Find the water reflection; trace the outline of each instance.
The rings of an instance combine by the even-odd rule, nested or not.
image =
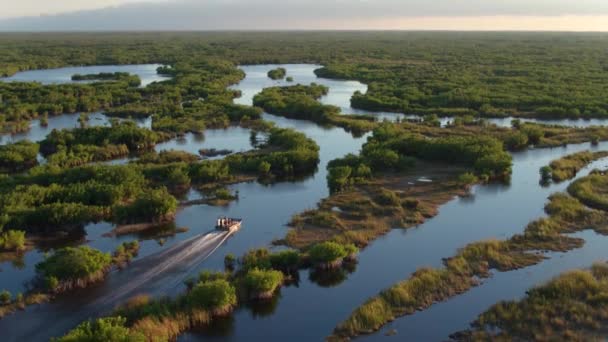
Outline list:
[[[114,65],[92,66],[86,66],[68,67],[52,69],[32,70],[19,72],[9,77],[0,78],[0,81],[11,82],[38,82],[46,85],[51,84],[80,83],[89,83],[92,81],[72,81],[71,77],[75,74],[80,74],[82,75],[104,73],[125,72],[139,76],[141,82],[141,86],[144,87],[153,82],[157,82],[166,80],[171,78],[157,74],[156,70],[162,64],[136,64],[132,65]]]
[[[281,289],[281,297],[272,303],[271,309],[252,312],[250,308],[240,309],[231,317],[211,327],[196,330],[183,336],[179,340],[263,340],[319,340],[328,335],[336,325],[368,298],[398,281],[406,278],[420,266],[440,266],[443,258],[453,255],[457,249],[473,241],[490,238],[504,238],[522,231],[528,222],[544,215],[543,207],[549,194],[566,189],[568,182],[540,187],[538,169],[557,157],[591,148],[589,144],[578,144],[562,148],[530,150],[514,154],[513,174],[510,184],[491,184],[473,187],[471,197],[455,199],[440,208],[439,215],[414,229],[393,231],[375,241],[361,253],[356,269],[328,276],[305,270],[301,271],[298,284]],[[349,153],[357,153],[368,135],[356,139],[341,129],[323,128],[309,122],[292,120],[265,114],[264,119],[275,122],[277,126],[297,129],[317,141],[320,147],[320,165],[317,173],[302,181],[265,185],[255,182],[237,184],[230,187],[231,191],[238,191],[241,198],[225,207],[195,206],[185,208],[176,216],[175,227],[189,227],[188,231],[167,237],[162,247],[153,237],[136,236],[141,241],[140,258],[156,254],[210,229],[216,217],[222,215],[246,218],[242,230],[224,243],[200,265],[172,275],[176,283],[204,269],[222,270],[226,253],[241,255],[249,249],[269,245],[272,240],[283,238],[286,233],[285,225],[293,214],[315,207],[317,202],[328,195],[326,180],[328,162]],[[59,334],[88,316],[84,315],[73,316],[74,309],[85,300],[74,295],[40,307],[28,309],[0,321],[0,330],[15,340],[22,339],[34,330],[42,331],[47,337]],[[438,304],[418,317],[426,317],[408,330],[434,334],[430,340],[446,338],[444,332],[452,327],[463,328],[462,323],[472,320],[477,309],[511,291],[510,282],[500,282],[482,299],[476,297],[486,284],[470,292],[476,295],[464,295],[471,302],[460,316]],[[207,130],[204,139],[187,134],[182,142],[173,141],[157,146],[157,150],[178,149],[196,153],[202,148],[246,150],[251,147],[249,130],[233,127],[226,130]],[[365,85],[349,82],[317,79],[312,72],[318,66],[304,65],[286,65],[287,73],[295,79],[295,83],[332,82],[332,88],[323,102],[350,108],[348,93]],[[267,86],[288,84],[282,81],[275,82],[267,78],[266,73],[276,66],[244,66],[247,78],[233,88],[242,90],[243,95],[237,102],[250,105],[253,96]],[[43,251],[35,251],[24,255],[25,269],[19,270],[3,262],[0,277],[4,286],[14,292],[22,289],[22,283],[34,277],[34,264],[43,258]],[[88,245],[108,252],[124,241],[132,240],[134,236],[104,237],[104,233],[114,228],[109,222],[85,226]],[[598,239],[593,244],[565,255],[581,262],[602,256],[606,246],[604,239]],[[575,264],[545,261],[542,265],[550,265],[550,271],[537,278],[543,279]],[[445,329],[428,329],[448,314],[461,325],[446,325]],[[579,178],[595,167],[608,166],[607,160],[602,160],[579,172]],[[63,325],[52,325],[56,316],[67,320]],[[200,194],[192,190],[185,196],[200,199]],[[94,289],[80,295],[95,299]],[[600,143],[595,149],[608,149],[608,143]],[[110,277],[108,284],[118,281],[119,277]],[[408,318],[394,322],[410,324]],[[584,249],[585,258],[577,259]],[[180,286],[170,290],[177,293]]]

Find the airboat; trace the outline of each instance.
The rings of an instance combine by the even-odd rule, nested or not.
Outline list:
[[[221,230],[232,232],[237,230],[240,229],[243,220],[239,218],[237,218],[221,217],[217,219],[216,224],[216,229]]]

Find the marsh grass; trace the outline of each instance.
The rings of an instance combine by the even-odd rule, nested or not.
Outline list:
[[[608,151],[602,151],[595,152],[585,151],[581,151],[583,152],[574,153],[552,161],[549,165],[550,175],[554,182],[561,182],[575,177],[580,170],[594,161],[608,156]]]
[[[515,301],[503,301],[496,304],[480,315],[471,325],[469,330],[452,334],[451,337],[456,340],[467,341],[512,340],[540,340],[544,341],[571,340],[583,341],[594,340],[605,340],[608,336],[605,327],[608,320],[608,310],[606,306],[608,299],[608,264],[603,262],[594,264],[589,270],[576,270],[565,273],[544,284],[529,291],[523,299]]]
[[[294,215],[290,223],[290,229],[282,243],[297,249],[305,249],[317,243],[330,240],[343,244],[354,244],[359,247],[365,247],[373,240],[389,231],[394,227],[408,228],[423,223],[427,219],[437,214],[437,208],[457,195],[464,195],[467,191],[457,179],[463,169],[456,167],[452,167],[441,173],[437,172],[440,164],[420,162],[417,170],[399,174],[389,173],[380,175],[364,184],[358,184],[345,191],[334,193],[320,202],[316,208]],[[434,175],[438,180],[429,184],[414,181],[423,175]]]
[[[608,210],[608,175],[596,173],[586,177],[582,178],[572,183],[568,188],[568,192],[586,205],[590,207],[602,210]]]
[[[413,273],[410,278],[396,284],[370,299],[352,312],[350,316],[336,327],[330,339],[339,340],[373,332],[399,316],[408,315],[468,290],[478,284],[479,280],[490,276],[492,270],[507,271],[522,268],[536,264],[545,258],[539,251],[545,250],[556,251],[565,251],[579,247],[585,242],[581,239],[570,237],[563,234],[592,228],[599,233],[607,234],[606,225],[608,218],[605,212],[587,208],[575,198],[562,193],[552,195],[545,209],[550,216],[531,222],[523,233],[506,240],[489,240],[472,243],[459,250],[455,256],[444,261],[444,267],[436,269],[424,268]],[[581,182],[586,182],[594,175],[583,178]]]

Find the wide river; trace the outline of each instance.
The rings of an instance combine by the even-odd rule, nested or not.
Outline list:
[[[566,189],[568,182],[543,187],[539,185],[538,169],[555,158],[585,149],[608,149],[608,143],[601,143],[596,147],[585,144],[549,149],[535,149],[513,154],[513,173],[510,184],[493,184],[474,187],[472,197],[454,199],[441,207],[436,217],[413,229],[396,229],[375,241],[361,252],[356,270],[327,278],[307,271],[301,271],[299,285],[283,288],[277,299],[266,305],[241,308],[231,318],[218,322],[211,327],[183,335],[180,341],[210,340],[321,340],[356,307],[381,290],[408,276],[421,266],[440,266],[442,258],[448,257],[468,243],[487,238],[505,238],[522,231],[528,222],[544,215],[543,208],[549,194]],[[239,256],[251,248],[269,246],[273,240],[284,237],[287,223],[293,214],[312,208],[328,194],[325,178],[327,162],[349,153],[357,153],[367,137],[355,138],[338,128],[326,129],[309,122],[286,119],[264,113],[265,118],[282,127],[293,127],[319,143],[321,160],[317,174],[302,181],[264,185],[253,182],[234,185],[241,198],[227,207],[193,206],[178,212],[175,226],[190,228],[187,232],[167,237],[162,243],[147,236],[102,237],[113,226],[107,222],[86,226],[86,244],[110,252],[122,241],[140,238],[141,252],[135,262],[124,271],[112,273],[108,280],[97,287],[59,298],[52,303],[32,307],[0,320],[0,328],[6,341],[43,341],[63,333],[84,319],[107,312],[117,302],[137,292],[149,293],[153,295],[174,294],[182,289],[181,281],[203,269],[223,269],[223,257],[229,252]],[[411,316],[398,319],[380,332],[360,339],[382,340],[387,329],[397,329],[399,339],[437,341],[446,339],[451,332],[466,328],[469,322],[496,301],[522,297],[527,289],[571,268],[589,266],[592,262],[605,258],[608,239],[588,231],[578,234],[588,242],[582,248],[566,253],[552,253],[547,260],[535,266],[512,272],[497,273],[477,288]],[[249,131],[240,127],[223,130],[207,130],[204,138],[191,135],[157,146],[158,150],[179,149],[194,152],[201,148],[228,148],[239,151],[249,149]],[[350,107],[350,97],[354,91],[366,91],[366,86],[358,82],[320,79],[313,74],[316,65],[283,65],[296,84],[320,83],[330,87],[330,93],[320,101],[338,106],[346,113],[363,113]],[[42,259],[44,250],[28,252],[20,263],[0,263],[0,286],[14,293],[24,290],[26,284],[34,275],[34,265]],[[251,105],[253,96],[266,87],[291,83],[269,80],[266,73],[277,65],[242,66],[248,76],[235,87],[244,94],[235,102]],[[23,139],[40,140],[54,127],[75,127],[77,115],[50,118],[47,130],[34,124],[30,132],[17,136],[5,136],[2,142]],[[245,222],[242,230],[230,237],[209,231],[218,215],[243,217]],[[551,122],[574,126],[584,126],[605,123],[601,121],[564,121]],[[608,166],[608,160],[600,160],[579,173],[578,177],[585,175],[593,168]],[[91,122],[106,124],[107,119],[99,112]],[[403,114],[373,113],[383,118],[392,119]],[[510,119],[490,120],[499,125],[510,125]],[[192,190],[187,196],[194,198],[201,195]],[[119,71],[135,72],[123,65]],[[43,80],[46,71],[40,69],[38,73]],[[64,74],[74,73],[71,68],[65,68]],[[149,119],[139,124],[149,127]],[[80,73],[100,72],[81,69]]]

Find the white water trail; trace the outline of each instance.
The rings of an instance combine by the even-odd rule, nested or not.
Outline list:
[[[176,280],[171,286],[170,288],[174,288],[178,286],[181,282],[182,279],[184,279],[190,275],[193,271],[194,270],[199,267],[202,262],[203,262],[219,248],[233,233],[234,232],[227,232],[224,237],[208,254],[208,255],[192,265],[184,274],[184,278]]]
[[[133,263],[124,270],[117,272],[118,282],[125,281],[117,287],[110,287],[108,294],[97,299],[92,305],[99,307],[105,307],[114,305],[137,294],[162,294],[160,289],[174,288],[178,284],[199,265],[211,255],[230,237],[232,232],[212,232],[183,241],[162,252],[143,258]],[[174,283],[171,279],[167,279],[173,274],[179,275]],[[171,287],[166,286],[166,282],[171,282]]]

